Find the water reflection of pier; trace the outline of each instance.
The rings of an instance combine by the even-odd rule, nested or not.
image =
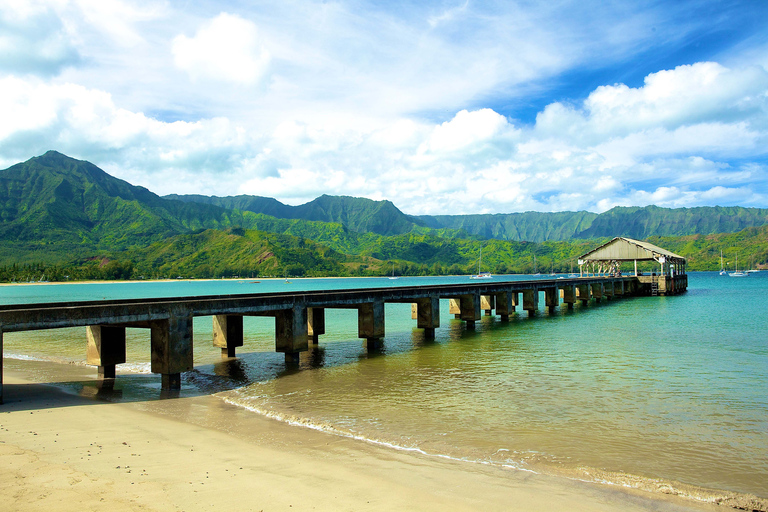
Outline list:
[[[269,316],[275,318],[275,350],[284,353],[287,364],[296,363],[300,354],[319,341],[325,330],[325,310],[335,308],[356,309],[358,319],[358,335],[369,347],[378,345],[385,336],[385,303],[412,303],[412,316],[428,340],[440,326],[440,304],[447,301],[450,313],[463,320],[470,329],[484,315],[496,315],[505,321],[518,309],[533,316],[540,307],[539,300],[543,296],[543,305],[551,311],[559,307],[572,308],[577,301],[584,303],[633,295],[650,295],[650,289],[639,276],[600,276],[519,281],[488,280],[428,286],[404,286],[347,290],[289,292],[235,295],[116,300],[0,306],[0,355],[2,348],[2,333],[80,326],[86,326],[87,347],[86,358],[88,364],[97,366],[99,377],[106,379],[114,378],[116,365],[126,363],[126,328],[145,328],[150,330],[151,372],[160,374],[163,389],[179,389],[182,373],[193,369],[193,317],[213,316],[213,345],[221,348],[223,357],[235,357],[237,348],[243,345],[243,316]],[[668,290],[677,293],[686,289],[687,275],[674,276]],[[0,400],[2,400],[2,366],[0,362]]]

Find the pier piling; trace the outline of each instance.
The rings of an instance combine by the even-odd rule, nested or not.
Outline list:
[[[243,317],[239,315],[213,315],[213,346],[221,348],[221,352],[222,358],[232,358],[236,357],[236,347],[243,347],[244,336],[243,325]]]
[[[117,326],[95,325],[86,327],[86,337],[87,341],[86,358],[86,364],[98,367],[98,376],[102,379],[114,379],[116,374],[116,365],[126,363],[126,327]]]

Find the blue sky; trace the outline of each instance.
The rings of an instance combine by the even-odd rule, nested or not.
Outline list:
[[[603,211],[619,205],[686,207],[709,205],[768,206],[768,1],[588,2],[480,2],[468,0],[431,2],[287,1],[262,3],[230,1],[8,0],[0,6],[0,169],[53,149],[92,162],[113,175],[158,193],[254,194],[297,205],[324,194],[388,199],[410,214],[448,214],[578,210]]]

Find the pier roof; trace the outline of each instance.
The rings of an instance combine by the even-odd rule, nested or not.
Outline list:
[[[686,259],[682,256],[676,254],[647,242],[637,240],[623,237],[616,237],[605,244],[579,257],[580,263],[588,261],[644,261],[651,260],[658,261],[663,257],[666,261],[681,262],[685,263]]]

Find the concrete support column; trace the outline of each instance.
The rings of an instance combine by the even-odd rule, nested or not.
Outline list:
[[[539,298],[539,294],[538,289],[529,289],[523,291],[523,309],[528,312],[529,317],[534,316],[538,308]]]
[[[593,298],[594,298],[596,302],[600,302],[603,297],[603,289],[604,291],[603,283],[593,283],[590,285],[591,289],[591,294]]]
[[[434,296],[417,300],[416,304],[417,327],[424,330],[426,339],[434,339],[435,329],[440,327],[439,296]]]
[[[221,352],[222,358],[232,358],[236,356],[236,347],[243,346],[244,331],[243,328],[243,317],[238,315],[215,315],[213,318],[213,346],[221,348]]]
[[[511,314],[515,309],[514,303],[513,294],[509,292],[497,293],[494,298],[496,307],[496,313],[500,316],[502,321],[508,321]],[[514,295],[517,296],[516,292]]]
[[[466,322],[468,328],[474,328],[475,322],[481,319],[480,297],[479,294],[468,294],[460,296],[461,320]]]
[[[193,368],[193,317],[186,312],[178,312],[167,319],[151,321],[149,323],[151,331],[151,371],[162,375],[162,390],[173,390],[180,389],[180,374]]]
[[[86,327],[87,348],[86,349],[86,364],[98,367],[98,375],[100,379],[111,379],[115,378],[117,364],[122,364],[126,362],[126,331],[125,327],[95,325]]]
[[[583,284],[580,284],[576,286],[577,295],[578,299],[582,301],[582,305],[587,305],[589,301],[591,296],[590,291],[590,286],[587,282]]]
[[[561,290],[563,302],[566,304],[568,309],[573,309],[576,301],[576,285],[565,285]]]
[[[496,310],[495,301],[495,296],[491,295],[481,295],[480,300],[481,306],[480,304],[481,310],[485,311],[485,316],[492,316],[494,308]]]
[[[449,301],[449,313],[454,315],[454,318],[461,319],[461,308],[459,299],[451,298]]]
[[[275,311],[276,352],[281,352],[285,354],[285,359],[287,363],[298,363],[300,352],[308,350],[308,328],[307,309],[304,304],[294,304],[292,308],[283,310]]]
[[[314,344],[319,343],[319,335],[325,334],[325,319],[324,308],[307,308],[308,330],[308,340]]]
[[[545,302],[548,309],[549,313],[553,313],[555,308],[559,305],[559,297],[558,290],[555,286],[555,288],[545,288]]]
[[[612,299],[614,296],[614,283],[612,282],[608,282],[604,283],[604,296],[608,299]]]
[[[623,296],[625,292],[624,287],[625,289],[625,281],[622,280],[614,283],[614,295],[617,296]]]
[[[374,302],[360,304],[358,307],[358,337],[366,339],[369,345],[374,344],[381,340],[385,335],[385,309],[383,301],[379,300]]]

